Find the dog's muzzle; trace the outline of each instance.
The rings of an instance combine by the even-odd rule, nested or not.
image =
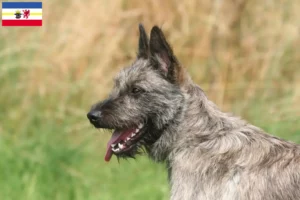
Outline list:
[[[95,110],[91,110],[87,115],[87,117],[89,120],[91,124],[92,124],[97,128],[101,128],[100,125],[101,118],[102,116],[101,111]]]

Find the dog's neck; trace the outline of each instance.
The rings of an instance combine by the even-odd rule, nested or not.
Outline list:
[[[241,119],[239,122],[236,117],[232,117],[227,114],[222,112],[217,108],[215,104],[208,100],[205,94],[201,88],[192,82],[187,81],[185,86],[181,88],[184,96],[184,101],[178,112],[175,116],[171,123],[166,127],[158,140],[153,144],[151,149],[148,152],[151,158],[156,161],[160,162],[165,161],[171,158],[173,150],[180,151],[177,147],[184,148],[188,147],[184,145],[190,145],[190,143],[185,141],[194,138],[195,134],[204,141],[219,136],[216,134],[221,132],[219,131],[223,129],[226,130],[233,129],[238,126],[240,126],[244,123]],[[180,143],[180,146],[175,144]],[[231,118],[235,120],[231,121]],[[187,148],[191,148],[190,146]],[[188,119],[190,120],[183,120]]]
[[[185,105],[186,104],[182,103],[182,106],[179,106],[177,111],[175,114],[173,119],[169,121],[169,123],[165,125],[163,129],[159,131],[159,138],[149,147],[151,148],[146,148],[147,151],[151,159],[157,162],[162,162],[166,161],[168,157],[174,143],[175,140],[176,142],[178,128],[184,116],[185,110]]]

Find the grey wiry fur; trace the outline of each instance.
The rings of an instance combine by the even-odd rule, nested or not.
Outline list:
[[[101,111],[101,117],[92,123],[98,128],[119,129],[124,129],[136,126],[140,122],[146,123],[146,127],[142,137],[131,151],[117,156],[134,156],[138,149],[143,146],[153,160],[167,163],[171,188],[171,200],[300,200],[300,146],[266,134],[260,129],[238,118],[222,112],[207,98],[202,90],[195,84],[191,80],[174,55],[161,30],[156,26],[152,28],[149,42],[144,28],[140,26],[140,36],[137,60],[129,67],[121,71],[115,80],[115,86],[108,99],[93,106],[92,111]]]

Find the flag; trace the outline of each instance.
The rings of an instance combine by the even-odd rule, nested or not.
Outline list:
[[[42,26],[42,2],[2,2],[2,26]]]

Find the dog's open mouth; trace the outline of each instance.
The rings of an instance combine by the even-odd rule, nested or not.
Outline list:
[[[105,161],[109,162],[113,154],[117,154],[115,155],[121,154],[128,151],[138,142],[141,137],[142,133],[142,129],[145,125],[141,123],[135,128],[120,130],[115,130],[111,138],[108,142],[107,145],[107,149],[105,157]]]

